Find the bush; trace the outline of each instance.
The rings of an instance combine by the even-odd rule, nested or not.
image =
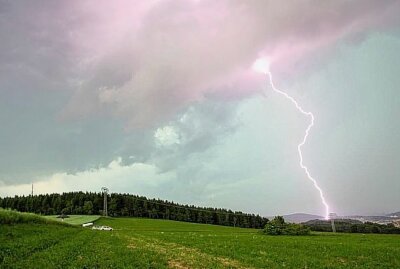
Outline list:
[[[285,234],[290,235],[309,235],[311,230],[307,227],[301,224],[288,223],[286,229]]]
[[[264,233],[270,235],[309,235],[310,233],[310,229],[304,225],[291,223],[285,223],[285,222],[283,218],[284,217],[278,216],[271,221],[266,224],[263,230]]]

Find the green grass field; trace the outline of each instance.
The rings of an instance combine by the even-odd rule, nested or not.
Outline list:
[[[80,225],[84,223],[93,222],[99,219],[101,217],[98,215],[69,215],[69,218],[65,218],[63,222],[74,225]],[[45,216],[45,218],[57,221],[62,221],[62,219],[61,218],[57,218],[57,215],[51,215],[49,216]]]
[[[180,268],[344,268],[400,268],[400,235],[340,234],[320,233],[309,236],[268,236],[260,234],[257,230],[158,220],[127,218],[99,218],[95,224],[112,226],[113,232],[93,230],[70,225],[59,225],[55,222],[45,223],[28,223],[0,225],[0,268]]]

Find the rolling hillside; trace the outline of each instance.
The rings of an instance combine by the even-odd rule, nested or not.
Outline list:
[[[304,213],[296,213],[292,214],[286,215],[283,216],[286,222],[299,223],[306,222],[312,220],[320,219],[324,219],[324,217],[317,215],[308,214]]]

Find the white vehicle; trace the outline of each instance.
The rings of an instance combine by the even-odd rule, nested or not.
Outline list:
[[[82,224],[82,227],[86,227],[93,226],[93,224],[91,221],[90,223],[86,223]]]
[[[108,226],[93,226],[92,229],[96,230],[111,231],[114,229]]]

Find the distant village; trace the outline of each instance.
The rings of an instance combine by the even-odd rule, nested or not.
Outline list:
[[[364,223],[369,222],[386,225],[388,224],[392,224],[396,227],[400,227],[400,212],[382,216],[345,216],[339,218],[358,220]]]

